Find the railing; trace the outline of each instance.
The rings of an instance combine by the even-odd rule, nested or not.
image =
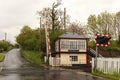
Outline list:
[[[106,74],[120,74],[120,58],[97,58],[97,64],[96,69]],[[96,59],[92,58],[92,72],[94,69],[94,60]]]
[[[91,53],[92,54],[95,56],[96,55],[96,51],[91,48],[89,48],[89,50]],[[104,57],[102,55],[98,54],[98,57]]]

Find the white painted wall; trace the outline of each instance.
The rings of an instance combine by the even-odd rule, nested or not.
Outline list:
[[[62,65],[66,65],[79,64],[86,64],[86,54],[61,54],[61,59],[60,64]],[[70,56],[78,56],[78,61],[72,61],[70,60]]]

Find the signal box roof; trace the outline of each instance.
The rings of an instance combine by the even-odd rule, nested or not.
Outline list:
[[[76,33],[66,32],[66,33],[58,37],[58,38],[62,38],[75,39],[85,39],[89,38],[85,35],[80,35]]]

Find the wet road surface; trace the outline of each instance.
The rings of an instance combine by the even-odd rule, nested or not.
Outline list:
[[[6,57],[4,63],[5,67],[2,71],[1,73],[0,71],[0,80],[111,80],[109,79],[98,77],[93,76],[89,73],[82,72],[77,70],[78,71],[67,69],[55,68],[51,68],[35,67],[31,64],[22,58],[20,54],[19,49],[14,49],[12,50],[6,54]]]

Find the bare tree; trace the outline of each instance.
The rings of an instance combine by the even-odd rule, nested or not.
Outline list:
[[[57,8],[60,4],[61,6],[61,2],[59,1],[58,0],[56,4],[55,1],[52,5],[52,11],[50,15],[52,19],[52,29],[55,30],[55,26],[56,26],[60,23],[57,21],[59,17],[57,15],[58,11],[54,9]],[[55,22],[56,22],[56,23],[55,24]]]
[[[120,12],[117,12],[116,15],[116,31],[117,29],[119,43],[120,43]]]
[[[71,23],[67,29],[68,32],[77,33],[82,35],[85,34],[85,29],[81,24],[74,22],[72,23]]]
[[[40,11],[37,12],[41,18],[42,20],[42,24],[41,24],[44,28],[44,24],[43,23],[46,17],[45,14],[45,12],[48,16],[47,15],[48,19],[49,23],[48,22],[49,28],[51,28],[53,30],[63,29],[64,21],[64,11],[60,9],[58,9],[58,6],[62,5],[61,4],[61,0],[58,0],[55,4],[55,1],[52,5],[52,8],[48,7],[49,8],[44,8]],[[66,15],[66,23],[68,23],[70,18],[69,15]],[[46,13],[46,11],[47,11],[47,12]]]
[[[104,12],[103,12],[100,14],[96,16],[97,15],[90,15],[88,18],[87,26],[90,31],[91,34],[93,35],[97,33],[97,32],[100,33],[105,34],[109,34],[113,37],[114,37],[115,40],[116,26],[116,24],[115,15],[111,13],[109,13],[106,11]]]

